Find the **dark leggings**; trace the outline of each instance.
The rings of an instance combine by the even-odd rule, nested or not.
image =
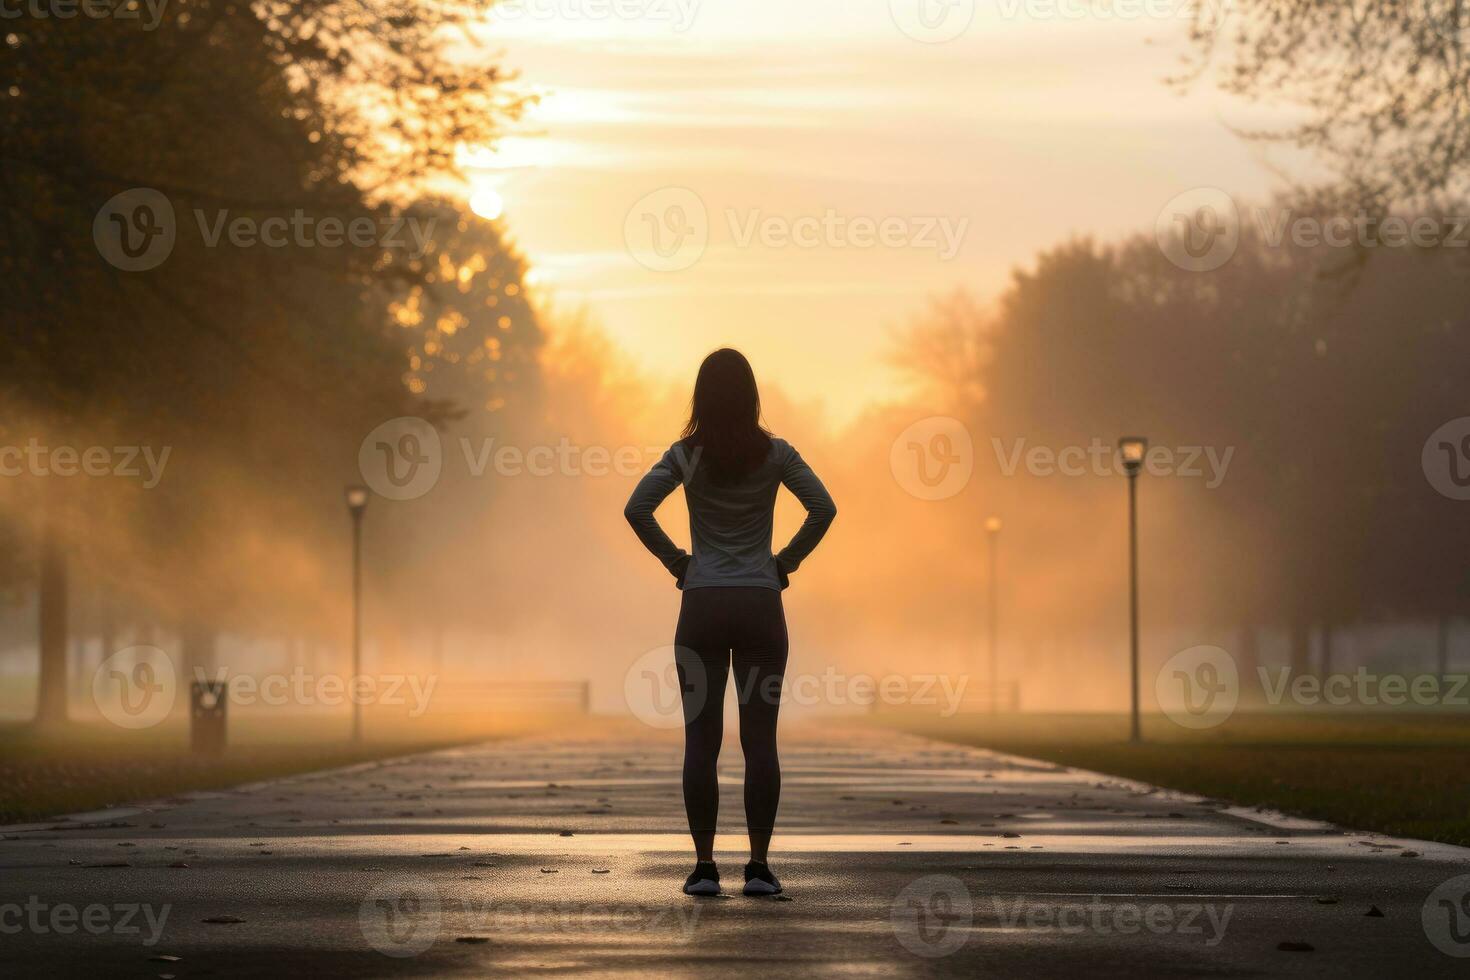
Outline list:
[[[780,591],[758,587],[708,587],[684,591],[675,638],[676,660],[682,691],[686,736],[683,772],[683,789],[689,826],[700,859],[710,860],[718,812],[717,760],[721,748],[726,684],[733,658],[742,748],[745,760],[744,802],[753,858],[765,860],[780,797],[780,772],[777,745],[777,718],[789,646]]]

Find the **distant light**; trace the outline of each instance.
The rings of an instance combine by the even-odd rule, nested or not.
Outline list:
[[[487,220],[497,220],[504,212],[504,201],[500,194],[492,187],[482,186],[473,192],[470,198],[470,208],[478,216]]]
[[[994,533],[998,532],[1001,528],[1002,521],[997,517],[992,516],[986,520],[985,525],[986,532]]]
[[[1118,444],[1125,467],[1130,474],[1136,473],[1142,465],[1147,450],[1148,442],[1146,437],[1126,436],[1119,439]]]
[[[359,485],[351,485],[345,488],[345,500],[350,511],[359,512],[366,508],[369,492],[367,487]]]

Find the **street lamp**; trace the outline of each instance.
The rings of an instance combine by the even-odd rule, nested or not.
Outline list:
[[[989,566],[988,597],[988,643],[987,643],[991,713],[997,713],[1000,694],[998,687],[997,627],[998,619],[998,589],[997,566],[998,535],[1001,528],[1001,520],[993,515],[986,520],[985,527],[987,535]]]
[[[1143,465],[1148,445],[1146,437],[1126,436],[1119,439],[1118,446],[1128,480],[1129,495],[1129,564],[1130,642],[1131,716],[1130,741],[1136,743],[1141,742],[1139,672],[1139,633],[1137,555],[1136,479]]]
[[[367,487],[359,485],[350,485],[345,488],[345,501],[352,519],[353,533],[352,564],[353,619],[352,626],[352,678],[348,689],[353,691],[361,672],[361,531],[363,515],[368,502],[369,492]],[[359,744],[362,740],[361,699],[353,697],[352,741]]]

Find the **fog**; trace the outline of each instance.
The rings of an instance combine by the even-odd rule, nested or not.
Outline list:
[[[1234,355],[1206,363],[1199,354],[1249,311],[1223,307],[1218,295],[1168,292],[1190,282],[1144,241],[1106,247],[1074,242],[1042,257],[1003,296],[983,301],[962,293],[938,299],[892,335],[892,365],[908,380],[908,396],[873,402],[855,421],[835,428],[800,393],[763,385],[766,424],[801,450],[839,503],[837,523],[786,593],[795,676],[809,679],[793,711],[864,711],[883,678],[902,678],[885,701],[913,706],[919,686],[933,693],[923,710],[954,710],[964,698],[990,698],[988,520],[997,517],[996,668],[1004,702],[1028,710],[1103,711],[1127,706],[1127,483],[1114,446],[1119,435],[1151,434],[1154,453],[1139,480],[1143,685],[1171,655],[1201,644],[1219,644],[1251,668],[1424,670],[1465,655],[1449,606],[1403,578],[1453,560],[1451,539],[1422,531],[1414,512],[1444,506],[1415,445],[1372,465],[1321,446],[1351,443],[1359,431],[1348,414],[1305,415],[1315,398],[1293,386],[1339,383],[1387,356],[1356,338],[1356,322],[1315,271],[1324,257],[1254,245],[1257,306],[1284,302],[1309,329],[1257,350],[1230,335]],[[363,521],[363,673],[433,680],[432,697],[451,704],[466,685],[530,680],[587,682],[593,711],[626,714],[625,682],[643,657],[671,644],[680,593],[628,530],[620,511],[635,481],[679,433],[696,364],[684,380],[646,376],[598,328],[591,314],[553,310],[548,301],[527,330],[513,384],[494,404],[437,420],[437,479],[407,500],[372,494]],[[56,514],[68,552],[73,713],[87,714],[90,673],[106,654],[137,644],[161,647],[180,668],[230,676],[350,674],[350,522],[336,490],[347,483],[383,488],[365,443],[375,438],[364,423],[303,436],[321,455],[262,473],[229,449],[159,443],[103,475],[64,475],[63,459],[5,482],[5,519],[18,535],[37,530],[37,515]],[[35,580],[19,560],[3,628],[8,715],[32,713],[37,651]],[[1435,407],[1364,387],[1351,411],[1428,433]],[[1382,511],[1354,527],[1309,523],[1328,506],[1350,508],[1356,493],[1409,496],[1411,511]],[[263,397],[253,408],[257,439],[289,445],[298,417]],[[1405,256],[1402,267],[1351,285],[1366,317],[1377,291],[1409,273],[1437,283],[1428,260]],[[63,437],[38,430],[41,446],[126,446],[122,434],[73,428]],[[678,492],[658,512],[666,530],[687,547],[687,518]],[[1401,541],[1359,569],[1340,564],[1369,538]],[[777,511],[776,548],[800,524],[800,507],[784,493]],[[1343,600],[1373,583],[1378,597],[1351,616],[1338,615]],[[1313,499],[1312,480],[1345,488],[1335,503]],[[179,525],[168,501],[186,501],[190,524]],[[1192,317],[1191,337],[1174,336],[1176,315]],[[1442,300],[1427,286],[1420,302],[1429,311]],[[455,394],[458,374],[430,393]],[[1158,326],[1138,318],[1140,294]],[[1282,474],[1299,457],[1312,469]],[[1462,332],[1436,334],[1463,346]]]
[[[309,0],[258,17],[254,7],[160,8],[146,30],[100,30],[73,18],[31,18],[8,33],[7,188],[0,242],[10,293],[0,391],[0,712],[47,722],[96,711],[88,684],[109,656],[125,671],[155,647],[181,675],[352,674],[354,608],[360,608],[363,672],[437,678],[440,699],[522,680],[575,682],[596,711],[625,712],[629,672],[670,642],[680,596],[626,528],[621,507],[638,476],[680,431],[699,354],[722,343],[751,350],[769,425],[810,460],[838,503],[835,527],[786,593],[796,677],[964,681],[971,700],[1036,710],[1116,710],[1129,699],[1129,486],[1135,488],[1143,701],[1170,658],[1205,644],[1224,648],[1260,701],[1259,669],[1447,671],[1465,658],[1470,435],[1460,381],[1468,354],[1463,176],[1445,156],[1463,122],[1439,94],[1464,89],[1458,38],[1374,4],[1359,23],[1329,6],[1290,8],[1298,43],[1265,43],[1281,16],[1273,0],[1246,4],[1228,36],[1209,18],[1176,24],[1185,89],[1260,103],[1266,119],[1314,119],[1300,131],[1228,133],[1235,162],[1194,172],[1203,149],[1159,157],[1160,133],[1129,127],[1139,85],[1093,94],[1095,66],[1061,88],[1029,88],[1049,111],[1039,144],[968,115],[973,69],[1015,114],[1003,64],[944,55],[883,11],[858,34],[894,48],[892,65],[925,64],[899,99],[846,69],[823,83],[861,88],[860,98],[796,97],[805,75],[749,73],[743,56],[722,59],[712,100],[638,131],[598,99],[599,56],[579,58],[567,134],[523,127],[534,94],[488,49],[465,50],[490,25],[480,4],[348,5]],[[649,36],[612,59],[665,96],[707,59]],[[674,158],[645,156],[669,142],[734,174],[697,194]],[[1077,22],[1074,36],[1132,66],[1137,36]],[[352,526],[343,491],[364,484],[360,607],[353,604]],[[729,124],[732,104],[749,139],[732,164],[730,129],[689,129],[686,113]],[[1115,448],[1128,435],[1149,440],[1141,471],[1130,483]],[[1227,130],[1195,101],[1172,103],[1190,132]],[[967,179],[926,181],[903,167],[927,154]],[[722,214],[761,234],[695,238]],[[659,515],[678,541],[688,538],[677,493]],[[591,294],[558,295],[551,281],[580,268]],[[166,80],[111,71],[108,65],[170,63]],[[1090,180],[1027,166],[1046,149]],[[824,692],[797,710],[863,710]],[[1258,148],[1312,165],[1277,175]],[[801,514],[783,498],[775,533],[789,535]],[[938,226],[955,232],[941,250],[914,246]],[[670,297],[645,322],[629,298]],[[882,320],[893,320],[885,355],[870,356]],[[955,114],[918,112],[942,90]],[[1169,89],[1147,82],[1156,122]],[[519,232],[557,254],[523,254]],[[1012,154],[975,166],[992,142]],[[1332,88],[1344,60],[1365,66]],[[1078,194],[1108,206],[1076,214]],[[517,212],[517,188],[540,203]],[[1402,70],[1376,71],[1382,51]]]

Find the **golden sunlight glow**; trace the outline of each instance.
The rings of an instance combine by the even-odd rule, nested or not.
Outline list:
[[[1186,29],[1151,17],[1085,19],[1003,12],[991,4],[949,4],[973,9],[976,23],[946,44],[918,43],[894,17],[916,0],[802,4],[753,0],[742,4],[631,5],[643,14],[553,17],[554,4],[500,4],[479,30],[536,97],[519,121],[491,146],[457,146],[456,162],[475,190],[490,184],[514,203],[512,226],[523,253],[548,272],[561,299],[581,305],[639,367],[685,386],[700,358],[716,345],[735,344],[751,357],[763,382],[821,400],[837,425],[858,417],[870,402],[900,397],[909,382],[888,360],[893,328],[960,284],[985,297],[1005,287],[1016,262],[1077,232],[1124,236],[1177,192],[1197,183],[1257,194],[1269,184],[1247,145],[1213,119],[1269,129],[1272,120],[1197,85],[1187,96],[1160,83],[1176,70]],[[693,195],[704,212],[702,243],[668,272],[645,268],[630,250],[629,229],[647,228],[673,187]],[[868,249],[829,235],[813,248],[767,243],[758,229],[818,219],[830,210],[840,222],[894,220],[910,229],[901,247]],[[929,221],[950,223],[953,246],[926,246]],[[1159,174],[1191,174],[1190,185],[1161,184]]]
[[[503,214],[504,208],[503,198],[495,188],[487,185],[482,185],[473,191],[470,198],[470,207],[475,214],[487,220],[496,220]]]

